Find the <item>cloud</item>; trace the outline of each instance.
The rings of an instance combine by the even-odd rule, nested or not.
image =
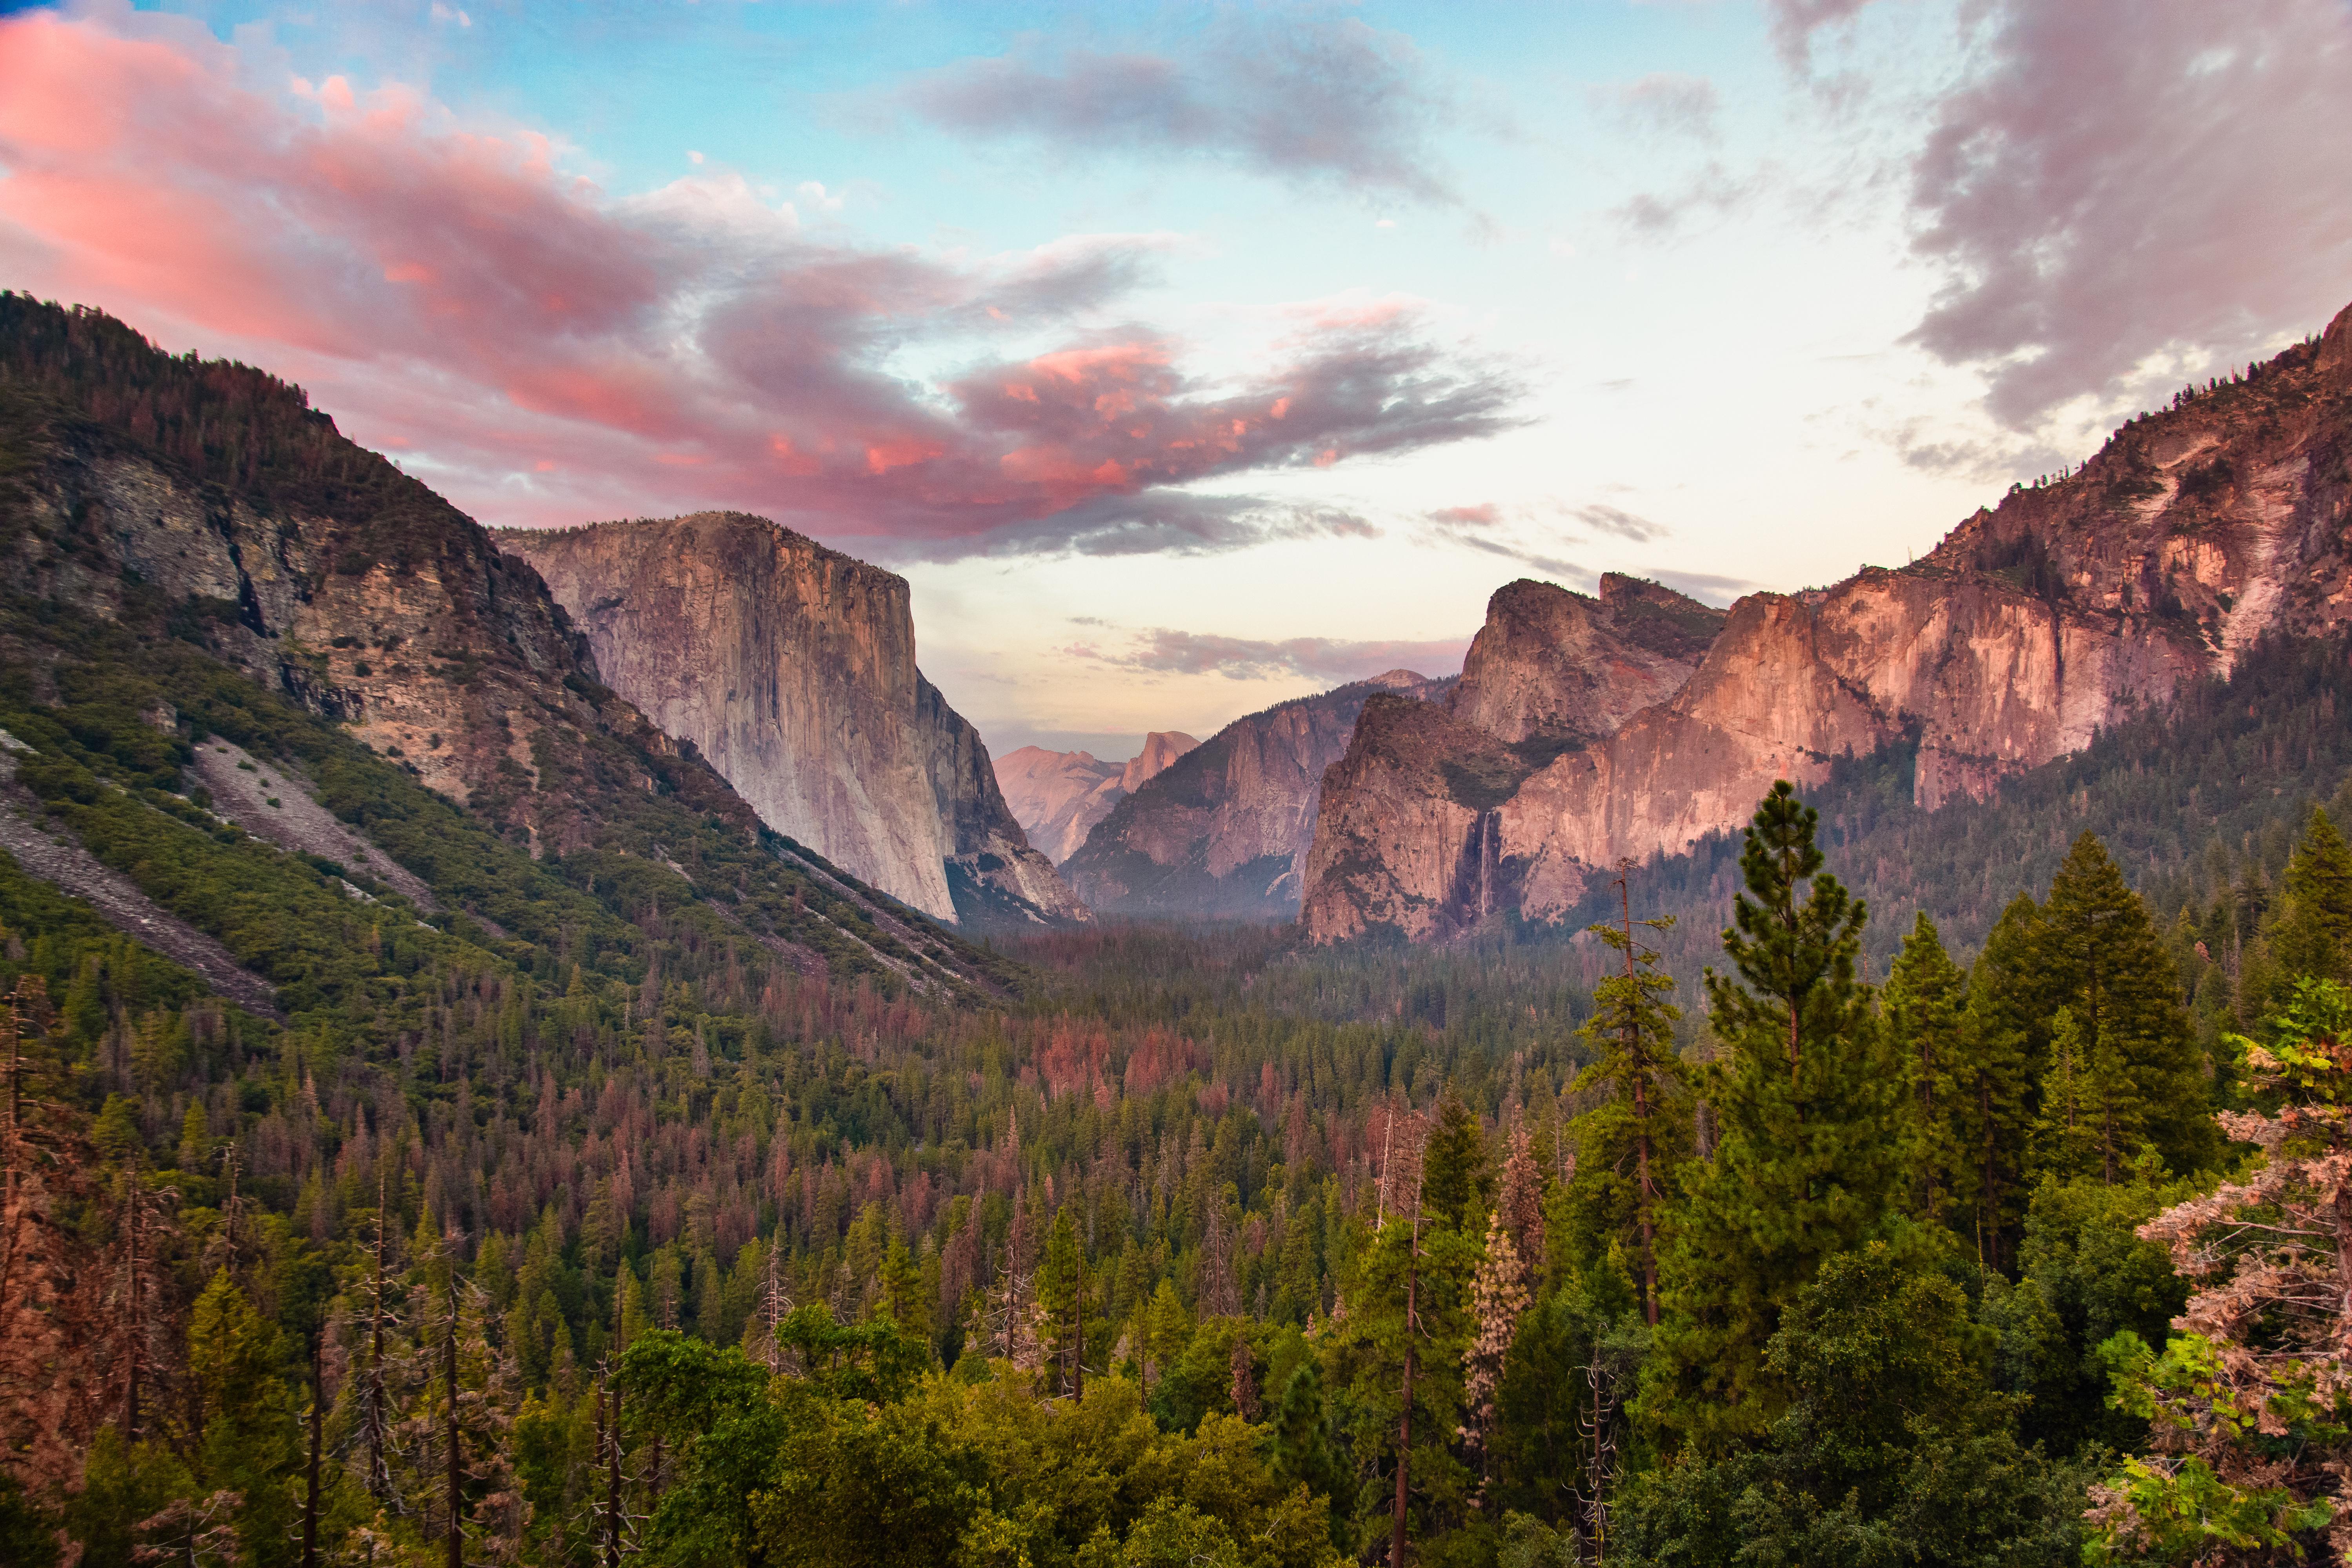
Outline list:
[[[1489,501],[1438,509],[1423,513],[1420,521],[1424,542],[1472,549],[1521,563],[1552,575],[1592,581],[1596,574],[1590,568],[1550,552],[1556,542],[1576,540],[1591,531],[1637,542],[1664,538],[1669,529],[1615,505],[1600,502],[1570,503],[1549,497],[1528,501],[1505,503]],[[1583,532],[1562,531],[1561,523],[1580,525]]]
[[[1381,532],[1371,522],[1343,509],[1304,504],[1256,496],[1157,491],[1139,495],[1100,497],[1046,518],[1000,527],[981,539],[904,539],[883,541],[874,553],[885,560],[950,559],[978,554],[1006,556],[1076,555],[1110,557],[1141,554],[1192,556],[1223,553],[1260,544],[1306,539],[1372,538]]]
[[[2238,361],[2324,321],[2352,294],[2352,12],[2339,0],[1998,0],[1988,7],[1976,73],[1941,100],[1910,174],[1917,254],[1943,270],[1944,285],[1912,336],[1944,362],[1985,366],[1993,416],[2021,429],[2077,395],[2144,395],[2225,359]]]
[[[467,124],[406,86],[361,91],[343,79],[256,88],[250,60],[182,18],[124,16],[115,24],[36,13],[0,25],[0,264],[18,284],[91,303],[301,379],[357,437],[392,452],[461,505],[493,521],[528,523],[731,505],[824,534],[931,556],[1011,551],[1210,550],[1369,525],[1334,514],[1186,491],[1200,483],[1469,440],[1522,422],[1518,369],[1436,338],[1418,304],[1396,300],[1287,308],[1254,363],[1212,376],[1169,333],[1120,319],[1126,300],[1181,242],[1167,235],[1095,235],[995,256],[865,247],[805,232],[793,205],[710,165],[658,190],[617,198],[567,171],[565,149],[544,131]]]
[[[1662,239],[1672,237],[1695,218],[1727,216],[1748,205],[1764,182],[1764,174],[1736,176],[1718,161],[1711,158],[1677,189],[1663,193],[1642,192],[1609,211],[1609,216],[1635,238]]]
[[[1810,72],[1811,43],[1815,33],[1847,27],[1874,0],[1768,0],[1770,36],[1775,48],[1786,65],[1801,74]]]
[[[1307,637],[1269,641],[1154,628],[1134,634],[1127,649],[1106,653],[1088,644],[1069,647],[1071,656],[1151,673],[1185,675],[1221,674],[1232,679],[1261,679],[1302,677],[1344,683],[1402,667],[1428,676],[1457,673],[1471,637],[1423,640],[1355,640]]]
[[[1454,206],[1461,201],[1433,145],[1433,136],[1461,117],[1409,39],[1348,16],[1230,11],[1177,48],[1157,53],[1032,48],[996,58],[971,58],[916,78],[890,92],[883,106],[963,137],[1033,140],[1062,156],[1115,152],[1206,159],[1287,181]]]
[[[1759,585],[1748,580],[1729,576],[1660,568],[1650,568],[1639,574],[1690,596],[1722,607],[1746,594],[1755,591]]]
[[[1567,514],[1600,531],[1630,541],[1643,542],[1663,537],[1669,531],[1664,526],[1619,508],[1602,503],[1586,503],[1564,508]]]
[[[1597,87],[1591,92],[1595,103],[1619,123],[1641,134],[1651,136],[1682,136],[1710,142],[1719,140],[1720,95],[1709,79],[1672,73],[1653,73],[1633,81]]]

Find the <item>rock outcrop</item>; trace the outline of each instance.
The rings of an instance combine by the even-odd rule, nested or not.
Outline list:
[[[2126,711],[2168,701],[2186,679],[2226,670],[2263,636],[2324,634],[2352,620],[2352,309],[2322,337],[2126,424],[2081,468],[1975,513],[1921,561],[1898,572],[1869,567],[1829,590],[1741,599],[1685,682],[1631,708],[1613,699],[1674,674],[1598,647],[1600,616],[1513,585],[1497,595],[1446,718],[1369,711],[1346,761],[1328,777],[1303,915],[1310,938],[1333,942],[1386,927],[1417,939],[1444,936],[1501,911],[1542,921],[1570,913],[1598,867],[1685,849],[1703,835],[1738,825],[1775,778],[1819,783],[1836,761],[1895,746],[1915,747],[1914,802],[1929,809],[1959,794],[1982,797],[2004,776],[2074,752]],[[1475,812],[1446,765],[1498,779],[1497,745],[1528,765]],[[1538,759],[1528,742],[1559,742],[1559,755]],[[1484,891],[1473,898],[1463,868],[1475,864]]]
[[[703,900],[722,924],[807,973],[892,973],[930,993],[999,990],[999,960],[898,911],[887,899],[779,842],[726,780],[601,681],[586,642],[530,566],[500,553],[484,529],[383,458],[352,445],[296,388],[246,366],[168,356],[113,319],[0,292],[0,552],[10,597],[218,661],[332,721],[536,856],[558,855],[566,867],[625,867],[647,898]],[[37,698],[49,676],[39,650],[13,646]],[[152,933],[135,910],[98,908],[141,941]],[[70,889],[77,873],[58,859],[53,879]],[[456,909],[495,929],[488,910]]]
[[[772,827],[863,880],[942,921],[1055,922],[1087,916],[1006,806],[981,738],[919,672],[906,580],[756,517],[709,512],[673,520],[612,522],[563,530],[499,530],[499,546],[536,572],[585,637],[601,679],[701,754]]]
[[[1528,858],[1507,857],[1503,814],[1531,776],[1610,736],[1632,716],[1680,692],[1725,625],[1725,614],[1658,584],[1613,574],[1602,577],[1597,599],[1528,579],[1507,584],[1490,598],[1487,618],[1465,656],[1464,673],[1442,705],[1387,696],[1367,703],[1342,760],[1324,776],[1318,823],[1305,871],[1304,919],[1319,940],[1343,940],[1385,926],[1419,939],[1465,929],[1519,903]]]
[[[994,773],[1008,805],[1034,847],[1058,865],[1069,858],[1084,843],[1091,829],[1120,801],[1200,744],[1192,736],[1174,731],[1149,732],[1141,751],[1124,764],[1099,760],[1085,751],[1061,752],[1026,745],[995,761]]]
[[[1535,757],[1555,754],[1614,732],[1633,713],[1674,696],[1689,676],[1724,623],[1724,612],[1647,581],[1611,573],[1601,577],[1598,599],[1529,579],[1509,584],[1491,596],[1486,623],[1466,653],[1462,679],[1447,700],[1453,716]]]
[[[1381,692],[1422,699],[1442,697],[1454,684],[1400,668],[1308,698],[1291,700],[1236,721],[1117,804],[1063,868],[1076,889],[1097,911],[1134,916],[1288,919],[1297,913],[1307,851],[1314,842],[1322,774],[1342,754],[1366,701]]]

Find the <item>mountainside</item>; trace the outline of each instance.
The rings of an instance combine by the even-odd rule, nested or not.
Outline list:
[[[1182,732],[1155,731],[1147,735],[1142,750],[1124,764],[1102,761],[1083,751],[1059,752],[1026,745],[996,761],[995,774],[1009,806],[1034,847],[1057,864],[1066,860],[1084,842],[1089,831],[1119,802],[1201,743]]]
[[[601,678],[671,734],[692,743],[776,831],[809,846],[845,869],[940,920],[1057,921],[1087,917],[1007,808],[981,739],[919,671],[907,582],[758,517],[708,512],[673,520],[608,522],[567,530],[499,530],[498,545],[536,571],[585,636]]]
[[[1330,778],[1302,915],[1311,940],[1336,941],[1387,926],[1416,938],[1446,934],[1498,910],[1541,921],[1570,914],[1597,868],[1681,850],[1742,820],[1774,778],[1820,783],[1837,760],[1908,747],[1912,799],[1923,808],[1987,794],[2002,778],[2082,749],[2102,729],[2231,665],[2265,634],[2319,635],[2347,619],[2352,577],[2345,525],[2352,476],[2352,310],[2318,339],[2127,425],[2071,476],[2011,495],[1964,521],[1927,558],[1897,572],[1870,567],[1832,588],[1800,595],[1758,595],[1740,600],[1685,684],[1585,744],[1484,791],[1482,807],[1431,783],[1430,727],[1389,721],[1359,734],[1360,752]],[[1527,616],[1504,592],[1480,636],[1510,674],[1511,704],[1453,704],[1487,740],[1512,742],[1538,713],[1607,725],[1579,676],[1583,622]],[[1469,763],[1485,742],[1455,739]]]
[[[1289,919],[1297,912],[1301,873],[1314,834],[1323,771],[1341,756],[1367,700],[1381,692],[1426,699],[1442,697],[1454,682],[1398,669],[1308,698],[1295,700],[1236,721],[1117,804],[1062,868],[1082,898],[1099,912],[1136,916]]]
[[[90,637],[120,635],[172,659],[140,708],[161,735],[184,734],[188,703],[226,701],[184,655],[225,676],[230,669],[336,726],[546,868],[468,882],[475,891],[442,900],[504,941],[520,917],[498,900],[572,881],[624,918],[701,901],[724,926],[792,968],[843,968],[960,987],[984,974],[993,961],[913,921],[813,855],[780,843],[723,780],[598,680],[587,647],[531,570],[498,553],[484,530],[385,460],[350,443],[293,388],[247,367],[166,356],[110,318],[0,294],[0,556],[7,561],[0,685],[33,711],[83,699]],[[446,832],[379,852],[432,883],[483,853]],[[296,788],[325,787],[298,758],[262,754]],[[67,856],[54,861],[69,891],[89,893]],[[119,650],[95,667],[132,678]],[[139,883],[144,863],[111,867]]]
[[[1499,813],[1533,773],[1611,734],[1632,714],[1679,692],[1725,624],[1725,614],[1653,583],[1612,574],[1602,577],[1598,599],[1528,579],[1507,584],[1490,598],[1487,618],[1465,656],[1464,673],[1441,707],[1403,694],[1377,696],[1366,704],[1342,759],[1324,776],[1319,816],[1305,873],[1305,921],[1325,941],[1386,925],[1419,938],[1465,929],[1505,909],[1515,894],[1515,868],[1507,867]]]

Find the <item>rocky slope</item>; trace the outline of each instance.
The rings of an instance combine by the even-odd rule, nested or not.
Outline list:
[[[1031,844],[1057,864],[1067,860],[1085,841],[1090,830],[1119,802],[1201,743],[1194,738],[1175,731],[1148,733],[1141,752],[1123,764],[1103,761],[1084,751],[1060,752],[1026,745],[997,760],[993,770],[1009,808],[1023,826]]]
[[[586,637],[601,678],[668,733],[691,743],[775,831],[809,847],[842,868],[940,920],[1062,921],[1087,916],[1006,805],[981,739],[919,672],[906,580],[754,516],[709,512],[673,520],[611,522],[564,530],[498,531],[499,548],[536,571]]]
[[[109,317],[0,293],[0,602],[17,612],[120,627],[152,646],[194,649],[331,721],[510,840],[588,879],[596,866],[623,868],[665,905],[705,899],[729,926],[797,964],[899,974],[917,985],[988,984],[997,962],[940,933],[908,931],[873,892],[785,850],[721,777],[600,681],[586,643],[528,564],[500,555],[483,529],[382,458],[351,444],[296,389],[248,367],[170,357]],[[29,702],[55,701],[61,663],[49,643],[0,631],[0,669]]]
[[[1613,574],[1602,576],[1597,599],[1534,580],[1508,584],[1490,598],[1487,618],[1465,656],[1464,673],[1441,706],[1400,695],[1368,701],[1342,759],[1324,776],[1318,826],[1305,871],[1305,919],[1322,941],[1389,926],[1419,938],[1472,926],[1515,901],[1525,868],[1506,863],[1501,813],[1532,775],[1611,735],[1631,716],[1674,696],[1687,683],[1726,622],[1726,614],[1654,584]]]
[[[1418,699],[1441,698],[1454,683],[1400,669],[1265,710],[1229,725],[1115,805],[1062,868],[1080,895],[1099,912],[1136,916],[1289,919],[1297,912],[1307,852],[1314,840],[1321,775],[1343,752],[1366,701],[1381,692]]]
[[[1827,591],[1743,598],[1685,684],[1581,745],[1480,796],[1491,803],[1469,817],[1459,788],[1439,788],[1423,750],[1453,746],[1473,761],[1548,713],[1609,724],[1581,680],[1580,624],[1490,610],[1487,687],[1522,692],[1509,704],[1457,697],[1452,718],[1475,718],[1474,738],[1392,717],[1359,730],[1358,748],[1328,783],[1303,917],[1311,938],[1330,942],[1388,927],[1415,938],[1443,936],[1500,910],[1543,921],[1572,908],[1594,870],[1623,858],[1679,853],[1706,833],[1738,825],[1775,777],[1817,784],[1837,758],[1916,743],[1915,803],[1928,808],[2075,750],[2126,714],[2167,701],[2186,680],[2227,670],[2266,633],[2320,634],[2352,619],[2352,309],[2316,340],[2129,423],[2074,474],[2011,495],[1964,521],[1926,559],[1899,572],[1869,568]],[[1485,893],[1473,898],[1463,867],[1476,862]]]

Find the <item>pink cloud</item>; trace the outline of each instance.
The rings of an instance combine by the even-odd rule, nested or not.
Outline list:
[[[1238,680],[1297,676],[1346,682],[1403,667],[1425,675],[1457,674],[1470,640],[1468,636],[1426,640],[1359,640],[1306,637],[1272,641],[1234,637],[1162,627],[1133,633],[1125,651],[1107,654],[1089,643],[1066,647],[1068,656],[1156,673],[1223,675]]]
[[[1918,252],[1943,270],[1946,283],[1914,335],[1943,360],[1987,366],[1992,412],[2013,426],[2031,427],[2051,406],[2080,394],[2167,394],[2181,376],[2264,353],[2280,336],[2317,328],[2346,300],[2352,256],[2352,10],[2334,0],[1997,0],[1972,12],[1983,26],[1974,75],[1944,98],[1911,174]],[[2131,384],[2145,360],[2169,353],[2188,362],[2146,388]],[[1815,0],[1804,8],[1827,14],[1854,8]]]
[[[1434,344],[1402,303],[1319,321],[1279,341],[1270,367],[1236,383],[1186,369],[1181,345],[1145,328],[1079,331],[1128,291],[1167,239],[1157,236],[1076,238],[1014,256],[953,260],[814,241],[732,176],[716,174],[618,200],[564,170],[555,140],[537,129],[463,126],[414,88],[296,83],[276,93],[253,86],[245,59],[196,27],[127,16],[121,26],[37,12],[0,25],[0,264],[37,289],[104,307],[146,331],[254,361],[302,381],[358,439],[429,459],[435,485],[490,522],[556,521],[721,505],[756,510],[827,535],[882,537],[935,554],[971,549],[1136,548],[1163,531],[1175,548],[1231,547],[1288,523],[1244,497],[1169,506],[1160,492],[1197,480],[1473,438],[1512,424],[1520,387],[1510,370]],[[893,366],[909,344],[981,361],[941,385],[924,385]],[[1010,331],[1064,335],[1062,347],[1010,360],[988,351]]]

